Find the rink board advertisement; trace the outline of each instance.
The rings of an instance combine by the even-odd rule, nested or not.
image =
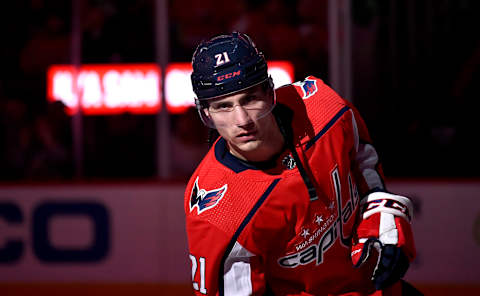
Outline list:
[[[168,295],[190,295],[190,264],[188,257],[183,208],[183,198],[184,184],[161,185],[151,184],[111,184],[94,185],[0,185],[0,295],[30,295],[34,290],[36,295],[60,294],[79,295],[109,294]],[[407,274],[406,279],[423,287],[440,287],[445,291],[450,287],[466,287],[479,290],[480,282],[477,269],[480,263],[480,182],[393,181],[388,183],[390,191],[412,197],[415,207],[413,227],[416,240],[418,255]]]

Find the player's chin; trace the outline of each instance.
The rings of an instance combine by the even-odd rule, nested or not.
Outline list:
[[[254,151],[259,149],[261,145],[261,141],[257,139],[253,140],[245,141],[241,141],[237,143],[236,144],[237,149],[244,152],[254,152]]]

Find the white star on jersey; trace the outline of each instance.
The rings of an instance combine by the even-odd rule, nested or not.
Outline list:
[[[319,217],[317,214],[315,221],[318,225],[322,224],[320,223],[323,222],[323,216],[320,215]]]
[[[333,210],[335,208],[335,204],[333,201],[329,204],[328,208],[331,210]]]
[[[310,234],[309,235],[309,230],[307,229],[303,229],[302,234],[301,232],[301,236],[305,238],[309,236]]]

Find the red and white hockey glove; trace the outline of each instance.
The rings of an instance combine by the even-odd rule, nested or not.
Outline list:
[[[410,222],[413,211],[413,207],[411,201],[405,197],[384,192],[374,192],[365,197],[362,201],[360,206],[361,212],[361,219],[352,242],[351,258],[354,265],[357,268],[367,261],[373,248],[377,250],[378,254],[376,265],[372,276],[372,280],[377,290],[380,290],[394,283],[403,277],[409,266],[409,262],[413,260],[416,254]]]

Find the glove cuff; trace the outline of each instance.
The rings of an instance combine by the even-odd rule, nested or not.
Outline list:
[[[395,216],[401,217],[410,222],[412,218],[413,210],[413,206],[409,198],[406,197],[385,192],[373,192],[363,198],[360,204],[362,209],[362,218],[365,219],[376,213],[382,212],[383,213],[389,213]]]

